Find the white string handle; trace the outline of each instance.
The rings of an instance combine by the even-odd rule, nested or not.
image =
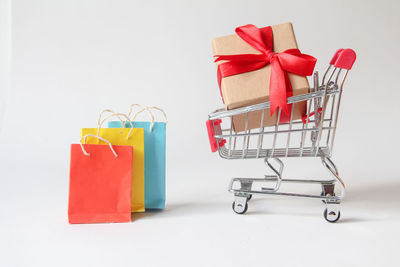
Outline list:
[[[121,113],[114,113],[112,114],[111,114],[102,120],[98,126],[97,131],[97,135],[100,135],[100,130],[103,123],[108,119],[112,117],[119,116],[117,117],[122,116],[128,121],[125,122],[129,122],[131,126],[130,130],[127,137],[128,140],[133,130],[133,125],[131,120],[125,114]],[[125,124],[126,123],[122,122],[123,127],[125,128]]]
[[[112,110],[109,109],[105,109],[101,111],[98,118],[98,125],[100,125],[102,117],[103,114],[107,112],[110,113],[114,114],[116,113]],[[125,129],[125,125],[120,117],[118,115],[118,118]]]
[[[85,145],[87,137],[93,137],[103,141],[107,143],[109,146],[111,150],[115,157],[118,157],[117,153],[116,153],[111,144],[108,140],[97,135],[90,134],[83,136],[80,140],[80,144],[82,151],[85,156],[90,156],[90,153],[87,152],[84,147],[82,143],[82,138],[84,142]]]
[[[134,121],[136,119],[137,115],[143,112],[144,111],[148,111],[146,112],[150,115],[151,119],[150,128],[150,132],[152,132],[152,129],[154,125],[154,116],[151,111],[150,111],[148,107],[143,107],[142,109],[135,113],[131,120],[132,121]]]
[[[130,120],[134,121],[139,114],[145,110],[146,110],[149,115],[151,116],[150,131],[151,132],[154,125],[154,116],[151,110],[151,109],[155,109],[161,111],[164,116],[166,123],[168,123],[167,117],[165,112],[161,108],[154,106],[150,106],[148,107],[144,107],[140,110],[134,114],[133,118]]]
[[[140,104],[131,104],[129,108],[129,111],[127,116],[130,117],[133,110],[133,107],[137,106],[140,107],[141,110],[144,109],[144,106]]]
[[[147,107],[150,109],[154,109],[159,111],[162,112],[163,115],[165,119],[165,122],[167,125],[168,121],[167,116],[165,111],[164,110],[160,108],[155,106]]]

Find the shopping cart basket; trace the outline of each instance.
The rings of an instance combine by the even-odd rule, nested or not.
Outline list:
[[[212,152],[218,151],[221,157],[227,159],[247,159],[262,158],[267,166],[272,170],[273,175],[267,175],[263,178],[232,178],[228,190],[234,194],[233,210],[239,214],[246,213],[248,206],[248,202],[253,195],[275,195],[313,198],[322,200],[325,204],[324,217],[328,222],[336,222],[340,217],[339,205],[345,194],[345,185],[339,174],[338,170],[331,158],[337,124],[344,81],[356,58],[355,52],[350,49],[341,49],[336,52],[323,76],[320,85],[318,72],[314,72],[313,79],[314,85],[308,94],[298,95],[287,98],[287,103],[295,105],[306,100],[307,112],[300,121],[292,121],[294,107],[292,107],[289,123],[279,123],[281,116],[281,110],[279,109],[275,125],[264,127],[264,116],[269,116],[269,102],[254,105],[230,110],[220,109],[208,115],[207,126]],[[285,179],[282,175],[284,165],[281,159],[285,157],[317,157],[321,158],[322,163],[332,175],[333,179],[327,180]],[[322,188],[322,192],[316,195],[278,191],[282,183],[296,183],[319,184]],[[255,111],[261,112],[260,128],[255,129],[248,129],[249,113]],[[245,131],[236,133],[234,129],[233,117],[238,115],[245,116]],[[336,193],[335,187],[337,183],[341,191]],[[256,187],[256,185],[272,184],[272,186],[266,186]]]

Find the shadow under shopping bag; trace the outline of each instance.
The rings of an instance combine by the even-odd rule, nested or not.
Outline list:
[[[132,172],[132,159],[133,151],[132,146],[112,146],[107,140],[100,138],[109,145],[81,144],[71,144],[70,174],[68,214],[69,223],[73,224],[78,223],[98,223],[121,222],[127,222],[131,221],[131,194]],[[87,135],[82,138],[86,139]]]
[[[145,173],[145,209],[164,209],[165,205],[165,178],[166,164],[165,166],[166,158],[166,122],[155,122],[150,133],[151,122],[132,121],[134,128],[143,128],[144,130]],[[122,128],[122,125],[120,121],[111,121],[107,123],[109,128]],[[125,123],[126,128],[131,127],[129,122]]]

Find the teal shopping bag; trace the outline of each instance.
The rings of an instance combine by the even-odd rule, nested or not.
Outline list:
[[[145,209],[164,209],[165,205],[166,191],[165,177],[166,171],[166,122],[154,122],[153,126],[151,122],[139,121],[133,121],[133,128],[144,128],[144,141],[145,163]],[[107,123],[109,128],[122,128],[122,125],[120,121],[111,121]],[[129,121],[124,125],[127,127],[131,127]]]

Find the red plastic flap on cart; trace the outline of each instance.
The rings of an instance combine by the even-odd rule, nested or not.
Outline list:
[[[335,54],[330,62],[330,64],[335,66],[336,68],[340,68],[350,70],[352,67],[356,59],[356,53],[351,49],[339,49]]]
[[[339,55],[343,50],[344,49],[338,49],[334,55],[330,62],[330,65],[334,65],[335,64],[337,59]]]
[[[349,70],[351,69],[356,59],[356,53],[351,49],[343,49],[340,53],[335,63],[335,67]]]
[[[219,144],[217,141],[214,136],[215,136],[215,130],[214,132],[213,122],[215,127],[220,125],[222,121],[219,119],[216,120],[212,121],[213,120],[208,120],[206,123],[209,139],[211,150],[212,152],[216,152],[218,149],[218,147],[221,147],[225,145],[226,141],[226,140],[223,139],[219,141]]]

